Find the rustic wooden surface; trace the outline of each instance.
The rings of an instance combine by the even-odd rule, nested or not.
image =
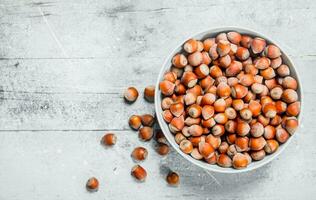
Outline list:
[[[315,147],[316,135],[315,111],[316,86],[315,82],[316,40],[316,4],[314,0],[280,1],[267,0],[257,1],[248,0],[190,1],[175,0],[145,1],[136,0],[104,1],[89,0],[49,1],[0,0],[0,199],[12,200],[29,199],[35,200],[68,199],[223,199],[249,199],[253,200],[266,199],[312,199],[316,194],[316,151]],[[280,157],[266,166],[254,171],[237,175],[227,175],[205,172],[189,163],[174,152],[164,158],[159,156],[153,149],[155,143],[145,143],[138,140],[137,133],[130,130],[126,120],[133,113],[153,113],[153,105],[145,102],[142,97],[134,104],[126,105],[122,98],[122,92],[127,86],[134,85],[142,91],[145,86],[154,83],[164,59],[175,45],[191,34],[209,28],[226,25],[241,26],[256,30],[273,38],[285,47],[296,64],[301,77],[305,97],[304,120],[301,128],[293,142]],[[131,150],[138,145],[143,145],[149,149],[149,158],[143,164],[148,171],[148,180],[144,183],[136,183],[130,175],[130,169],[134,164],[130,157]],[[114,131],[119,138],[116,147],[106,149],[98,143],[105,131]],[[164,177],[169,168],[181,174],[181,185],[176,188],[167,186]],[[91,176],[98,177],[101,185],[97,193],[90,194],[85,189],[85,182]]]

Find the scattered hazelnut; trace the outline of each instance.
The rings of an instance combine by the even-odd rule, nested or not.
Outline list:
[[[138,161],[142,161],[146,159],[147,158],[148,152],[146,148],[142,147],[136,147],[132,152],[131,156],[134,160]]]
[[[97,191],[99,186],[99,182],[97,178],[93,177],[89,178],[86,184],[86,186],[87,190],[88,190],[92,192]]]
[[[233,167],[236,169],[242,169],[246,167],[247,167],[249,161],[248,160],[247,156],[243,155],[245,154],[240,153],[236,153],[233,157],[232,164],[233,162]]]
[[[132,168],[131,172],[132,176],[133,176],[138,180],[142,182],[145,181],[146,177],[147,177],[147,173],[145,169],[141,166],[140,165],[136,165]]]
[[[144,90],[144,96],[146,100],[150,102],[154,102],[155,88],[155,86],[147,86]],[[160,89],[166,93],[163,94],[166,94],[168,96],[172,94],[174,89],[174,85],[175,86],[172,82],[168,81],[164,82],[164,83],[160,85]]]
[[[157,150],[158,154],[163,155],[167,155],[169,152],[169,146],[165,144],[159,144],[157,148]]]
[[[152,115],[148,114],[145,114],[141,116],[141,119],[143,126],[151,126],[149,127],[153,126],[153,125],[155,121],[155,119]]]
[[[117,139],[115,135],[115,134],[112,133],[109,133],[105,134],[102,138],[102,142],[104,145],[111,146],[115,144]]]
[[[134,87],[130,87],[126,89],[124,93],[124,97],[126,101],[131,102],[137,101],[135,100],[137,99],[139,94],[138,93],[137,89]]]
[[[139,138],[145,141],[149,141],[153,136],[153,129],[150,127],[145,126],[140,129],[139,130]]]
[[[178,185],[180,180],[179,175],[175,172],[169,172],[167,176],[166,180],[169,185],[176,186]]]
[[[129,119],[129,123],[130,127],[134,129],[134,130],[138,130],[141,126],[142,124],[142,120],[140,116],[136,115],[132,115]]]

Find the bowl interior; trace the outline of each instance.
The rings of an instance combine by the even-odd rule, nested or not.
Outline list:
[[[262,160],[253,162],[246,168],[238,170],[231,168],[223,168],[216,165],[212,165],[202,161],[194,159],[191,156],[184,153],[179,149],[179,145],[174,141],[174,135],[170,131],[167,123],[163,120],[162,115],[161,101],[163,97],[159,89],[159,83],[162,79],[164,73],[170,69],[171,65],[171,60],[173,56],[177,53],[182,51],[182,44],[190,38],[187,38],[176,47],[167,58],[164,63],[158,77],[155,90],[155,109],[158,121],[161,128],[167,139],[174,149],[182,156],[189,161],[198,166],[211,171],[223,173],[237,173],[249,171],[260,167],[268,163],[278,156],[291,142],[293,140],[293,136],[297,133],[298,129],[295,134],[289,138],[285,144],[280,145],[279,149],[275,153],[268,155]],[[211,37],[215,37],[218,33],[223,32],[236,31],[242,34],[246,34],[255,37],[260,37],[265,39],[269,45],[272,43],[278,46],[281,50],[283,63],[288,65],[290,69],[292,75],[297,81],[299,86],[297,92],[298,92],[299,100],[301,103],[301,112],[298,117],[299,123],[301,120],[303,104],[302,99],[302,91],[300,82],[298,74],[295,68],[293,63],[281,47],[274,41],[261,34],[251,30],[242,28],[234,27],[224,27],[204,31],[190,37],[201,40]]]

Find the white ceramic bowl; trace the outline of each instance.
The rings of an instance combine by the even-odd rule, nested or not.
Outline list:
[[[299,123],[301,123],[301,119],[303,107],[303,101],[302,93],[303,95],[301,84],[298,73],[295,68],[293,63],[287,55],[283,48],[276,42],[265,36],[255,31],[243,28],[235,27],[221,27],[207,30],[191,36],[187,38],[182,42],[171,52],[165,61],[159,74],[155,90],[155,109],[158,121],[161,128],[167,139],[173,148],[183,157],[192,163],[204,169],[216,172],[223,173],[239,173],[248,171],[256,169],[268,163],[280,155],[283,150],[290,144],[293,139],[293,136],[298,133],[298,129],[295,134],[289,138],[285,144],[280,145],[279,149],[275,153],[266,156],[263,160],[253,162],[246,168],[238,170],[231,168],[224,168],[217,165],[212,165],[207,163],[203,161],[197,160],[188,155],[184,153],[179,149],[179,145],[174,141],[174,135],[170,131],[167,123],[163,119],[162,114],[162,110],[161,105],[162,95],[159,88],[159,83],[162,79],[164,73],[170,69],[171,65],[171,60],[174,55],[182,50],[183,43],[191,38],[202,40],[211,37],[215,37],[218,33],[223,32],[236,31],[240,33],[249,35],[253,37],[257,36],[266,39],[267,43],[272,43],[276,45],[281,49],[282,53],[282,57],[283,63],[287,64],[291,70],[291,74],[298,82],[299,87],[297,91],[298,92],[299,100],[301,103],[301,112],[298,117]]]

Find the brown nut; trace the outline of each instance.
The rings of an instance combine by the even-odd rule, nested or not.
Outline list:
[[[292,103],[298,100],[298,95],[296,91],[292,89],[288,89],[284,90],[284,91],[282,95],[282,100],[287,103]]]
[[[199,125],[193,124],[195,125],[190,125],[192,126],[188,127],[188,131],[189,135],[194,136],[201,136],[203,133],[203,128]]]
[[[256,68],[262,70],[267,69],[270,65],[271,61],[267,58],[266,57],[262,57],[254,60],[254,64]]]
[[[279,68],[281,66],[282,62],[282,58],[281,57],[277,57],[277,58],[271,60],[271,62],[270,66],[275,69]]]
[[[267,140],[264,149],[266,153],[271,154],[277,151],[277,150],[279,146],[279,144],[276,140],[272,139],[271,140]]]
[[[178,132],[182,130],[184,126],[184,118],[182,114],[180,117],[174,117],[171,121],[169,125],[169,127],[170,131],[174,133]]]
[[[173,114],[169,111],[171,110],[164,110],[162,113],[163,118],[166,122],[170,123],[172,121],[173,117]]]
[[[242,99],[235,99],[232,101],[232,105],[235,110],[238,111],[242,110],[245,106],[244,107],[244,103]]]
[[[196,104],[191,105],[190,107],[188,107],[187,111],[188,109],[188,113],[192,118],[196,118],[200,117],[201,113],[202,115],[202,107]]]
[[[275,137],[278,142],[283,143],[284,143],[288,140],[290,136],[288,132],[284,129],[282,127],[278,127],[277,129],[276,127],[276,133]]]
[[[203,157],[199,152],[198,148],[194,148],[190,154],[194,159],[198,160],[202,160],[203,158]]]
[[[249,145],[250,149],[256,151],[263,149],[266,143],[265,139],[263,137],[259,137],[257,138],[250,138]]]
[[[237,137],[235,142],[235,146],[237,151],[240,152],[248,151],[249,147],[248,142],[249,144],[249,138],[247,137]]]
[[[211,127],[215,126],[216,122],[215,122],[214,118],[211,118],[206,120],[202,119],[201,123],[203,127],[208,128],[213,128]]]
[[[283,64],[284,65],[279,66],[276,71],[277,71],[277,74],[281,77],[285,77],[290,75],[290,70],[288,66]]]
[[[260,122],[263,126],[267,126],[269,124],[270,120],[270,118],[268,118],[262,115],[259,115],[257,118],[258,122]]]
[[[226,153],[228,149],[229,146],[227,142],[226,141],[222,141],[224,142],[221,142],[220,146],[218,148],[219,153]]]
[[[254,54],[258,54],[262,52],[265,49],[266,45],[266,41],[264,39],[257,37],[253,39],[251,43],[251,47],[252,51]]]
[[[209,50],[215,43],[215,38],[208,38],[203,41],[204,49],[205,51],[209,51]]]
[[[217,124],[216,125],[212,127],[212,134],[215,136],[221,136],[225,133],[225,129],[223,125]]]
[[[186,41],[183,47],[184,50],[188,53],[192,53],[198,50],[198,41],[194,39],[188,39],[190,40]]]
[[[175,84],[169,81],[165,80],[161,82],[160,82],[159,86],[161,91],[163,95],[167,96],[171,96],[174,92]],[[154,89],[146,87],[144,93],[145,99],[151,102],[155,101],[154,100]]]
[[[214,112],[215,114],[214,107],[210,105],[205,105],[204,107],[203,105],[202,111],[202,115],[204,120],[207,120],[211,118],[212,116],[213,118]]]
[[[182,54],[176,54],[172,59],[172,63],[175,67],[180,68],[184,68],[188,63],[187,58]]]
[[[147,177],[147,173],[145,169],[141,166],[140,165],[136,165],[132,168],[131,173],[131,175],[137,179],[137,180],[142,182],[145,181],[146,177]]]
[[[186,137],[181,133],[177,133],[174,138],[176,143],[179,144],[181,143],[181,141],[186,139]]]
[[[296,130],[298,126],[298,120],[294,117],[289,117],[291,118],[287,118],[285,122],[285,128],[288,132],[289,134],[293,135]]]
[[[137,130],[141,127],[142,123],[141,117],[137,115],[132,115],[129,119],[129,123],[130,127],[134,129],[135,130]]]
[[[225,71],[226,75],[226,76],[231,77],[231,76],[235,76],[239,73],[241,72],[242,68],[242,63],[238,61],[234,61],[236,60],[232,61],[231,63]]]
[[[102,141],[102,144],[109,146],[111,146],[115,144],[117,139],[118,138],[114,135],[116,134],[110,133],[105,134],[102,138],[101,143]]]
[[[141,116],[141,119],[143,126],[151,126],[149,127],[153,126],[154,122],[155,122],[155,118],[150,114],[145,114]]]
[[[202,142],[199,143],[198,149],[201,155],[205,158],[209,158],[213,156],[215,151],[213,147],[208,143],[202,141]]]
[[[218,40],[217,47],[217,51],[220,57],[222,57],[226,55],[230,52],[231,48],[230,42],[229,42],[225,40],[220,40],[219,42]]]
[[[250,48],[252,41],[253,40],[250,36],[246,35],[242,35],[240,43],[243,47],[248,48]]]
[[[198,147],[198,145],[201,141],[205,141],[205,136],[198,136],[196,137],[191,137],[190,136],[189,141],[192,143],[193,147]]]
[[[263,78],[267,80],[270,79],[274,78],[276,75],[274,69],[271,67],[269,67],[265,69],[260,71],[260,74]]]
[[[280,87],[274,87],[274,88],[270,90],[270,95],[274,100],[278,100],[281,99],[283,93],[283,89]]]
[[[179,146],[182,151],[187,154],[190,154],[191,153],[193,149],[193,145],[192,144],[189,140],[185,139],[181,141]]]
[[[194,72],[199,79],[205,78],[209,73],[209,68],[206,64],[202,64],[194,68]]]
[[[259,122],[257,122],[251,125],[251,129],[250,132],[253,137],[259,137],[263,135],[264,133],[264,126]]]
[[[237,128],[237,122],[232,120],[228,120],[225,124],[225,130],[230,133],[235,133],[235,132]]]
[[[281,52],[279,48],[277,46],[273,45],[269,44],[271,45],[269,45],[266,47],[264,52],[267,57],[273,59],[278,57],[281,56]]]
[[[170,150],[168,145],[164,144],[159,144],[157,148],[157,153],[161,155],[167,155],[168,154]]]
[[[196,85],[197,81],[198,80],[196,75],[192,72],[188,71],[186,72],[184,72],[183,77],[182,75],[181,81],[184,85],[190,88],[194,87]]]
[[[239,84],[237,84],[233,86],[231,90],[231,95],[232,93],[233,98],[240,99],[246,96],[248,92],[248,88]]]
[[[233,162],[232,160],[233,166],[236,169],[242,169],[246,167],[247,167],[249,161],[248,160],[247,156],[241,153],[236,153],[233,157]]]
[[[201,102],[201,104],[202,106],[207,105],[211,105],[215,102],[216,98],[217,97],[213,94],[211,93],[207,93],[202,97]]]
[[[210,144],[214,149],[218,149],[221,143],[221,138],[219,137],[214,136],[211,134],[210,134],[205,138],[205,142]]]
[[[237,138],[236,134],[228,134],[230,135],[226,135],[226,140],[230,145],[235,143],[236,138]]]
[[[203,60],[203,56],[201,52],[197,51],[198,52],[195,52],[189,55],[188,58],[188,63],[192,66],[194,67],[199,65],[202,64]]]
[[[248,120],[252,118],[252,111],[251,110],[247,108],[243,108],[240,112],[240,115],[244,120]]]
[[[182,115],[184,111],[184,107],[183,103],[174,103],[170,105],[170,110],[173,115],[177,117],[181,116]]]
[[[239,136],[245,136],[249,133],[250,129],[250,127],[248,123],[243,121],[239,121],[238,123],[237,121],[237,127],[236,131]]]
[[[167,80],[173,83],[175,83],[177,79],[177,74],[174,72],[168,71],[170,72],[166,72],[164,75],[164,80]]]
[[[225,113],[228,119],[235,119],[237,117],[237,113],[236,110],[231,107],[229,107],[225,109]]]
[[[275,117],[276,115],[276,108],[274,103],[268,103],[264,104],[263,108],[263,112],[266,117],[271,118]]]
[[[227,97],[229,97],[231,93],[231,90],[228,84],[224,82],[222,82],[218,84],[217,89],[217,95],[224,98]]]
[[[184,96],[184,101],[186,105],[191,105],[195,103],[196,103],[197,97],[194,93],[190,92],[185,95]]]
[[[254,76],[251,74],[244,74],[240,76],[239,81],[239,82],[241,85],[249,87],[250,86],[254,83]]]
[[[232,162],[231,158],[227,155],[223,153],[221,154],[220,154],[217,160],[217,163],[219,166],[227,168],[232,166]]]
[[[138,161],[142,161],[146,159],[148,155],[148,152],[146,148],[142,147],[136,147],[132,152],[131,157],[134,159],[132,160]]]
[[[261,105],[258,101],[251,100],[248,105],[248,109],[251,111],[253,116],[256,117],[260,115],[262,106]]]
[[[273,139],[275,137],[276,131],[275,127],[270,125],[267,125],[264,129],[264,135],[263,135],[265,139],[270,140],[268,139]]]
[[[297,81],[292,77],[291,76],[287,76],[283,79],[282,86],[287,89],[291,89],[296,90],[298,87]]]
[[[168,81],[162,81],[160,84],[160,88],[162,93],[167,96],[171,95],[173,93],[174,87],[175,86],[172,82]],[[146,100],[150,102],[154,102],[155,88],[155,86],[147,86],[144,90],[144,96]]]
[[[145,126],[139,129],[139,138],[145,141],[147,141],[151,140],[151,139],[153,136],[153,129],[150,127]]]
[[[87,190],[88,190],[92,192],[97,191],[99,186],[99,182],[97,178],[93,177],[89,178],[86,184],[86,186]]]
[[[298,116],[298,115],[300,112],[300,102],[294,102],[287,106],[286,112],[288,116]]]
[[[179,175],[175,172],[169,172],[166,178],[167,183],[172,186],[176,186],[179,185],[180,180]]]
[[[248,59],[250,55],[250,54],[247,48],[242,47],[238,47],[236,54],[236,56],[239,60],[243,61]]]
[[[162,99],[161,106],[163,110],[165,110],[169,109],[171,104],[173,103],[173,99],[169,97],[166,97]]]
[[[126,89],[124,93],[124,97],[126,101],[131,102],[137,101],[135,100],[137,99],[139,94],[136,88],[134,87],[130,87]]]
[[[215,113],[214,120],[219,124],[225,124],[228,120],[228,119],[225,113],[217,113],[216,115]]]
[[[261,149],[263,150],[255,151],[251,151],[250,155],[253,160],[257,161],[261,160],[265,157],[266,153],[265,150]]]
[[[219,66],[224,67],[222,68],[227,68],[231,63],[231,56],[230,55],[226,55],[224,56],[219,58]]]
[[[223,74],[222,70],[218,67],[219,66],[214,65],[210,68],[210,75],[212,78],[216,78],[222,76]]]
[[[228,32],[227,35],[227,39],[232,43],[238,45],[240,42],[242,37],[240,33],[232,31],[233,32]]]
[[[231,157],[231,158],[238,153],[236,148],[235,144],[233,144],[229,146],[227,150],[227,155]]]

